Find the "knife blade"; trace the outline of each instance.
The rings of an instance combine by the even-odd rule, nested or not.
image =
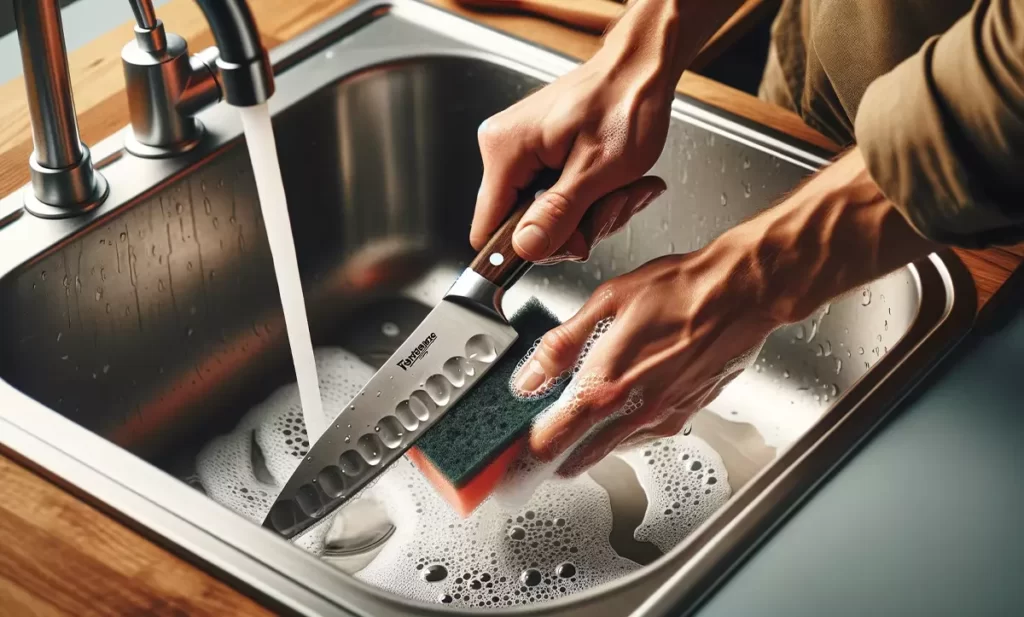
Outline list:
[[[517,256],[512,246],[512,233],[536,194],[552,185],[557,177],[551,170],[541,173],[533,185],[520,193],[517,206],[437,305],[318,438],[277,497],[261,525],[289,539],[312,527],[352,498],[395,462],[480,380],[518,338],[501,309],[501,296],[533,265]]]

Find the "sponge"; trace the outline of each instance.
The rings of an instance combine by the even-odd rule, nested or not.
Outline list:
[[[518,334],[518,339],[492,369],[439,421],[406,454],[460,516],[466,517],[491,494],[525,444],[528,430],[534,418],[548,407],[564,387],[565,383],[558,383],[542,396],[525,399],[513,396],[508,386],[518,363],[530,352],[533,342],[549,330],[559,325],[559,321],[536,298],[531,298],[509,321]]]

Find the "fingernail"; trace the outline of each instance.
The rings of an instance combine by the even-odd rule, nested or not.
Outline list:
[[[515,233],[513,238],[515,242],[521,250],[530,255],[543,255],[547,252],[550,242],[548,235],[543,229],[534,224],[529,224]]]
[[[530,360],[526,365],[521,368],[515,382],[515,386],[518,391],[524,394],[531,394],[541,387],[545,383],[547,379],[546,375],[542,366],[537,360]]]

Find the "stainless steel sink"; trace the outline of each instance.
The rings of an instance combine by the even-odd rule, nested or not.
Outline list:
[[[218,105],[199,116],[211,133],[205,144],[178,159],[144,160],[123,151],[124,131],[92,148],[111,187],[110,199],[94,213],[68,220],[44,220],[22,212],[17,194],[0,201],[0,442],[5,450],[193,560],[282,609],[308,614],[447,614],[445,607],[414,604],[375,590],[219,505],[183,481],[200,446],[233,426],[247,409],[293,378],[270,255],[239,122],[233,109]],[[272,52],[279,87],[271,104],[314,342],[349,347],[372,365],[387,358],[395,339],[374,335],[386,321],[409,329],[442,294],[471,254],[466,235],[481,171],[475,129],[482,120],[574,66],[573,61],[417,2],[402,0],[392,3],[363,2]],[[544,614],[666,614],[692,605],[877,425],[900,397],[972,323],[975,293],[970,279],[952,253],[933,255],[826,306],[811,320],[773,333],[754,366],[694,421],[694,432],[719,449],[735,492],[729,503],[682,544],[633,575],[531,611]],[[815,149],[684,97],[678,97],[666,150],[653,171],[668,182],[669,192],[584,263],[534,269],[506,298],[512,307],[535,295],[566,319],[602,281],[665,253],[693,250],[770,204],[826,159]]]

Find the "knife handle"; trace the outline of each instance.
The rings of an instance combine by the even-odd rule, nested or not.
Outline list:
[[[533,264],[523,259],[515,252],[512,242],[512,236],[519,222],[539,192],[551,187],[558,178],[560,171],[546,170],[541,172],[530,186],[520,191],[516,206],[510,214],[469,265],[472,270],[501,289],[508,289],[526,273]]]

